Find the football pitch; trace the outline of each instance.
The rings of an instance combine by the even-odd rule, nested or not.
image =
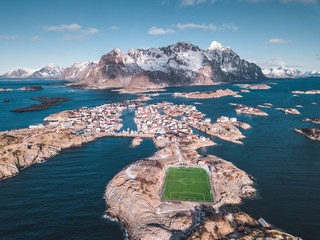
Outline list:
[[[190,201],[209,202],[213,202],[213,200],[209,178],[207,173],[204,169],[200,168],[171,167],[168,167],[164,187],[163,189],[162,200],[169,200]]]

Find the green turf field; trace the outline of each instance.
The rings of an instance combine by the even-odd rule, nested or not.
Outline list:
[[[169,167],[167,171],[165,183],[163,189],[162,200],[171,200],[190,201],[209,202],[213,202],[213,199],[209,179],[207,173],[204,169],[200,168],[171,167]]]

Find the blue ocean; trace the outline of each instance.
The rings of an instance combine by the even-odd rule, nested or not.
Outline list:
[[[198,150],[203,154],[213,154],[231,162],[254,177],[258,193],[256,197],[246,200],[238,207],[256,218],[263,217],[266,221],[287,232],[305,239],[320,239],[320,143],[293,132],[292,129],[306,127],[320,127],[311,123],[302,121],[305,118],[320,117],[320,95],[303,95],[295,96],[289,91],[320,89],[320,78],[305,79],[272,81],[270,90],[253,90],[249,93],[241,93],[243,98],[226,97],[215,99],[190,99],[174,97],[172,92],[205,91],[229,88],[238,92],[240,88],[231,84],[225,84],[218,86],[203,86],[168,88],[166,92],[162,92],[150,102],[165,101],[188,104],[201,103],[196,105],[197,109],[212,119],[222,116],[236,117],[241,121],[248,123],[253,127],[249,130],[241,130],[246,137],[242,146],[214,138],[218,145]],[[151,140],[144,140],[142,144],[135,148],[130,148],[131,138],[103,138],[79,147],[64,150],[58,155],[43,163],[37,164],[23,170],[18,176],[0,181],[0,240],[40,239],[92,239],[117,240],[126,238],[125,231],[118,223],[103,217],[106,209],[103,197],[105,186],[122,168],[134,161],[150,156],[157,150]],[[61,111],[85,106],[89,107],[137,97],[136,95],[122,94],[109,90],[78,90],[59,85],[46,85],[55,82],[38,79],[21,81],[1,79],[0,88],[9,88],[16,89],[26,86],[42,86],[44,90],[31,92],[25,91],[0,92],[0,108],[1,112],[0,131],[27,127],[31,124],[41,122],[46,116]],[[42,96],[53,97],[66,97],[74,99],[41,111],[18,113],[10,111],[14,109],[39,103],[29,98]],[[236,114],[229,103],[236,103],[254,106],[265,103],[272,103],[274,107],[261,109],[270,115],[263,117]],[[294,107],[299,104],[304,108],[297,108],[302,115],[287,115],[274,108]],[[133,127],[134,112],[127,110],[124,113],[124,127]],[[3,102],[6,98],[10,102]]]

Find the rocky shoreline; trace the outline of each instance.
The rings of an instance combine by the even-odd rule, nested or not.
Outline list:
[[[279,110],[286,114],[290,114],[297,115],[301,114],[297,109],[291,108],[276,108],[276,110]]]
[[[198,99],[217,98],[223,97],[226,96],[232,96],[238,98],[243,96],[239,95],[238,94],[238,93],[233,91],[229,89],[219,89],[215,91],[203,92],[190,92],[178,93],[174,93],[174,96],[179,97],[191,98]]]
[[[79,146],[83,144],[94,140],[95,136],[81,136],[71,135],[72,129],[56,132],[55,129],[48,130],[38,129],[20,129],[18,130],[14,130],[2,132],[0,134],[0,180],[6,178],[11,177],[19,173],[21,169],[28,167],[36,163],[41,162],[49,158],[58,154],[61,150],[76,146]]]
[[[293,131],[302,135],[312,140],[319,141],[320,141],[320,129],[312,128],[302,128],[300,129],[294,129]]]
[[[166,91],[166,89],[157,87],[155,88],[149,87],[143,88],[145,87],[135,88],[128,88],[127,87],[123,88],[114,90],[111,91],[116,91],[120,93],[121,94],[136,94],[140,93],[157,92],[161,92]]]
[[[291,91],[291,93],[296,94],[320,94],[320,90],[318,90],[312,89],[314,90],[302,91]]]
[[[256,107],[249,107],[242,104],[237,104],[233,107],[235,112],[238,113],[250,115],[261,116],[267,116],[269,115]]]
[[[108,208],[106,212],[106,216],[119,220],[120,224],[126,228],[129,238],[134,239],[158,240],[165,239],[231,239],[237,235],[239,240],[251,236],[265,236],[271,239],[298,239],[280,231],[263,228],[255,219],[242,212],[236,211],[226,206],[235,205],[241,203],[242,199],[254,196],[256,191],[252,177],[229,162],[212,155],[201,156],[197,151],[198,148],[214,145],[212,140],[192,133],[188,125],[197,128],[200,122],[205,122],[203,114],[190,105],[176,105],[165,102],[140,107],[143,97],[137,99],[119,103],[107,104],[93,108],[85,108],[64,111],[48,116],[43,124],[35,124],[26,129],[6,131],[0,133],[0,180],[16,175],[22,169],[43,161],[57,154],[62,150],[87,143],[101,137],[133,137],[132,147],[138,146],[144,138],[152,138],[156,146],[160,148],[153,156],[133,163],[126,167],[115,176],[108,184],[105,191],[105,201]],[[206,170],[211,184],[214,202],[207,203],[191,201],[167,201],[160,199],[167,166],[177,166],[202,168]],[[237,128],[249,129],[251,125],[221,116],[216,123],[203,124],[207,128],[199,130],[232,142],[239,143],[244,136]],[[127,108],[137,108],[136,114],[139,125],[143,130],[149,120],[164,124],[161,134],[152,132],[148,127],[146,132],[134,131],[127,131],[117,132],[122,126],[120,117],[123,110]],[[182,117],[180,121],[169,117]],[[161,107],[164,113],[157,112]],[[171,137],[168,141],[164,137]],[[174,131],[183,131],[178,134]]]
[[[305,118],[304,121],[309,122],[320,125],[320,118],[310,118],[312,119],[308,118]]]
[[[18,90],[25,91],[36,91],[43,90],[43,87],[39,86],[31,86],[29,87],[23,87],[18,89]]]
[[[237,87],[253,90],[258,90],[258,89],[262,90],[266,90],[271,88],[271,86],[264,84],[234,84],[234,86],[239,86]]]
[[[297,239],[281,231],[265,229],[253,218],[242,212],[230,212],[228,205],[239,204],[244,199],[255,195],[252,178],[244,172],[236,167],[231,163],[212,155],[202,156],[198,154],[189,155],[186,151],[197,151],[193,147],[188,145],[183,147],[177,143],[168,143],[164,148],[159,150],[151,157],[132,163],[117,174],[108,184],[105,191],[105,200],[108,207],[106,216],[119,220],[120,224],[126,228],[129,239],[139,240],[191,239],[231,239],[236,235],[241,239],[254,235],[268,237],[272,239],[289,239],[289,236],[293,239]],[[185,201],[165,201],[161,200],[162,183],[166,173],[166,165],[175,166],[197,166],[200,160],[208,170],[214,193],[214,203],[205,203]]]

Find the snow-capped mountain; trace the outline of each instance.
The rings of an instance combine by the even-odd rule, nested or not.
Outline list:
[[[303,72],[297,69],[296,69],[283,66],[282,67],[274,68],[268,68],[261,71],[269,78],[292,79],[299,78],[316,77],[320,77],[320,71],[313,71]]]
[[[8,72],[1,76],[0,77],[1,78],[41,78],[54,79],[58,79],[62,73],[64,69],[52,63],[51,63],[39,69],[18,68],[12,70]]]
[[[263,74],[261,73],[261,69],[255,64],[242,59],[229,47],[223,47],[219,42],[213,41],[208,49],[207,49],[210,55],[217,62],[218,62],[222,70],[228,74],[231,80],[235,81],[240,78],[242,80],[257,80],[263,78]]]
[[[308,71],[303,74],[307,77],[320,77],[320,71]]]
[[[60,79],[69,80],[73,80],[82,79],[86,78],[88,74],[90,69],[96,65],[99,61],[86,61],[88,62],[83,62],[75,63],[70,67],[66,68],[63,72],[60,77]]]
[[[86,66],[86,74],[74,75],[76,66],[72,66],[73,70],[68,73],[65,71],[60,79],[77,80],[76,84],[90,88],[125,87],[148,87],[194,85],[208,85],[217,82],[264,80],[266,78],[259,67],[242,59],[234,52],[229,48],[225,48],[217,42],[213,42],[207,50],[203,50],[189,42],[179,42],[168,47],[130,50],[126,53],[119,49],[115,49],[101,57],[100,61],[94,65]]]
[[[60,76],[64,70],[64,69],[56,65],[56,64],[51,63],[47,65],[39,70],[35,71],[34,73],[30,75],[30,78],[51,78],[55,79],[60,77]]]
[[[29,77],[32,73],[36,71],[37,70],[26,68],[17,68],[13,69],[4,74],[5,75],[0,76],[2,78],[25,78]]]
[[[295,78],[304,77],[304,73],[296,69],[283,66],[280,67],[276,68],[268,68],[263,70],[263,72],[267,77],[272,78]]]

